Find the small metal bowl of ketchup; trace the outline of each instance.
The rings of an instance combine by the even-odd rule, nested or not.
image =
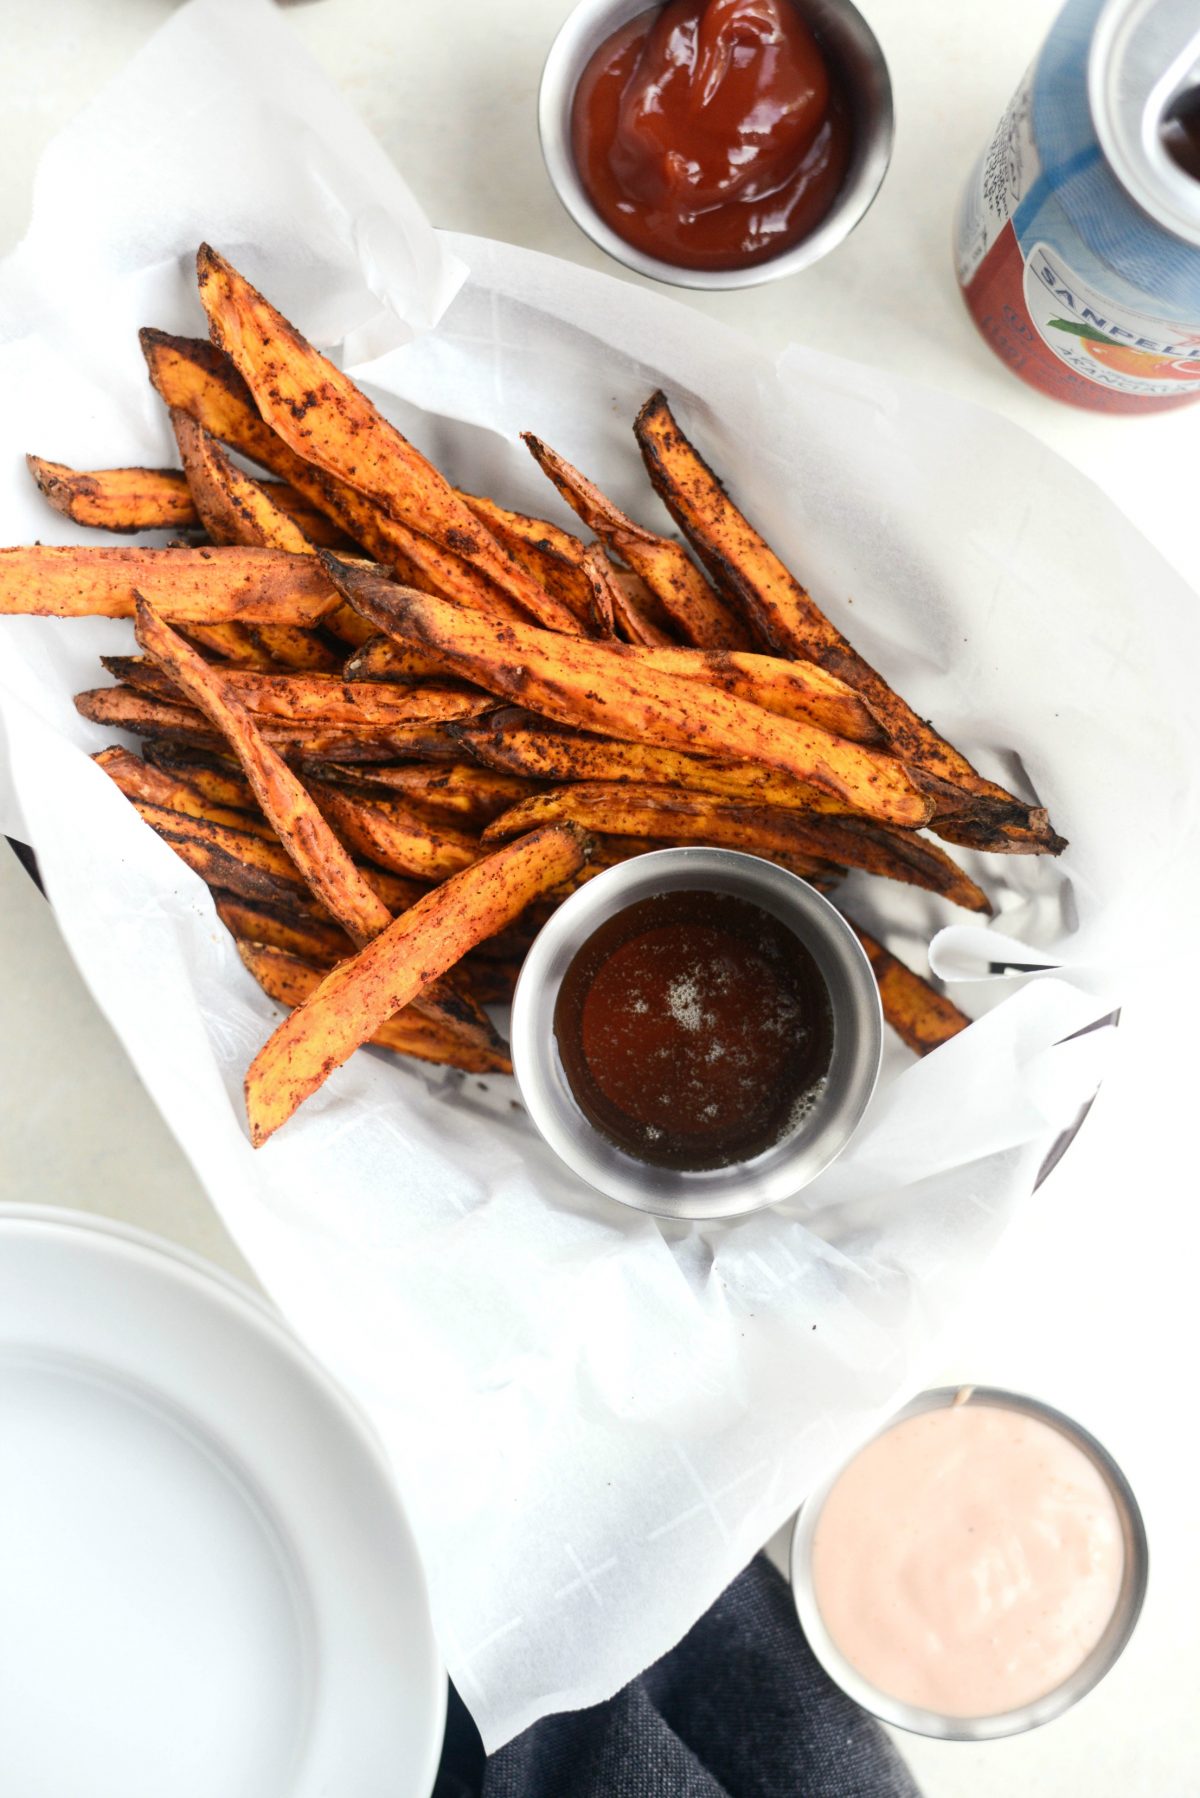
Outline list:
[[[561,27],[546,60],[539,95],[539,130],[546,168],[560,199],[581,229],[606,253],[642,275],[680,286],[713,290],[755,285],[799,272],[827,254],[853,230],[875,199],[891,158],[894,109],[887,65],[876,37],[851,0],[672,0],[647,7],[646,0],[580,0]]]
[[[552,914],[527,955],[512,1002],[511,1049],[517,1082],[532,1122],[561,1160],[592,1187],[638,1210],[679,1219],[714,1220],[748,1213],[790,1197],[818,1176],[849,1143],[875,1087],[882,1050],[882,1015],[876,980],[854,931],[822,894],[796,875],[754,856],[719,848],[684,847],[644,853],[590,878]]]

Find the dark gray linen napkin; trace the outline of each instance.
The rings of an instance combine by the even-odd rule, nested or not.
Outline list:
[[[762,1555],[741,1574],[678,1646],[604,1705],[545,1718],[489,1758],[460,1699],[452,1688],[446,1742],[433,1798],[920,1798],[918,1788],[881,1727],[835,1685],[818,1664],[798,1625],[788,1584]]]

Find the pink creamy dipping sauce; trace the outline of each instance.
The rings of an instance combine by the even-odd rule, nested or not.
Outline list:
[[[1118,1607],[1125,1569],[1123,1521],[1108,1482],[1092,1458],[1063,1431],[1027,1412],[981,1401],[945,1405],[907,1417],[865,1446],[827,1492],[811,1541],[811,1576],[814,1601],[834,1646],[868,1684],[899,1702],[955,1719],[993,1717],[1018,1710],[1064,1685],[1099,1644]]]

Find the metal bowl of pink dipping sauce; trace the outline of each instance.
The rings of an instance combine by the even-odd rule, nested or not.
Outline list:
[[[1026,1732],[1064,1713],[1101,1680],[1127,1646],[1142,1605],[1148,1577],[1148,1547],[1140,1511],[1128,1482],[1108,1452],[1082,1426],[1038,1400],[992,1388],[948,1388],[927,1391],[911,1402],[804,1504],[793,1529],[790,1576],[800,1622],[819,1662],[842,1689],[883,1721],[916,1733],[945,1739],[980,1741]]]

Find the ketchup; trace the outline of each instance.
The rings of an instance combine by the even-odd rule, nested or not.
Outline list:
[[[843,181],[852,143],[846,102],[813,34],[792,0],[671,0],[666,6],[640,14],[609,37],[589,60],[571,106],[574,159],[591,200],[608,225],[627,242],[658,259],[688,268],[716,270],[745,268],[774,256],[808,236],[828,211]]]
[[[833,1024],[828,990],[811,954],[782,922],[744,898],[702,891],[674,891],[635,903],[603,924],[581,947],[564,976],[555,1009],[554,1030],[563,1070],[580,1108],[601,1133],[642,1162],[688,1169],[720,1167],[747,1160],[782,1139],[803,1116],[832,1062]]]

